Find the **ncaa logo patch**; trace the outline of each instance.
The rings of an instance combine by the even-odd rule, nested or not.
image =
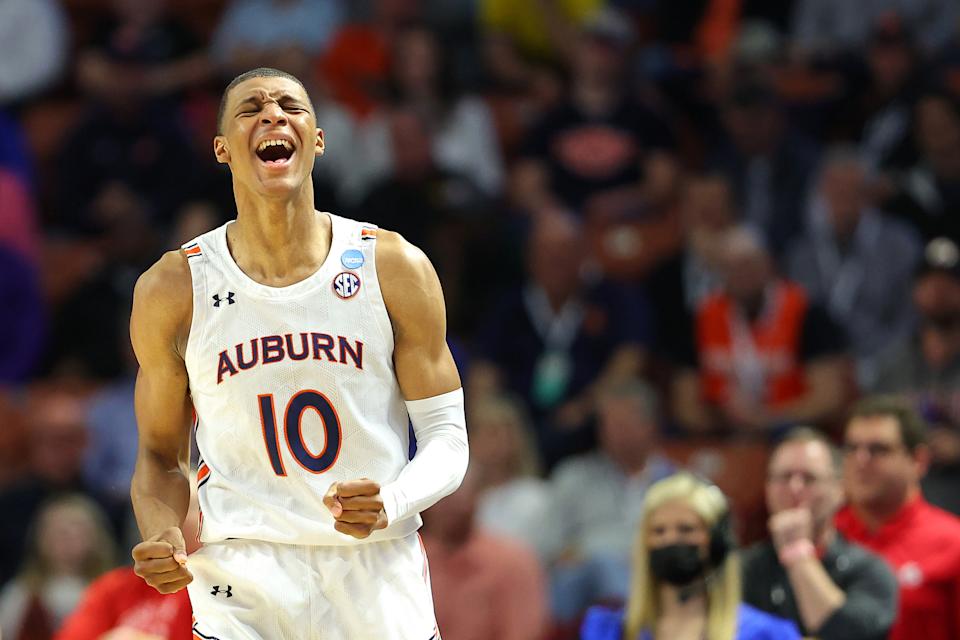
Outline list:
[[[358,269],[363,266],[365,260],[362,251],[355,249],[349,249],[344,251],[341,257],[341,263],[345,269]]]
[[[333,280],[333,290],[340,298],[345,299],[351,298],[359,291],[361,283],[360,278],[355,274],[351,272],[341,272]]]

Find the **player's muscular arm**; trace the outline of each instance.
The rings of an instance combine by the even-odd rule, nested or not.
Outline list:
[[[461,388],[461,381],[446,341],[446,310],[440,283],[432,265],[422,251],[394,233],[381,231],[377,243],[377,269],[382,292],[394,330],[394,362],[397,378],[405,399],[414,400],[431,397]]]
[[[446,342],[446,317],[442,291],[435,271],[424,254],[395,233],[380,231],[377,243],[376,256],[378,277],[394,333],[394,366],[400,389],[405,399],[417,439],[417,453],[396,480],[382,487],[367,479],[332,486],[326,501],[337,521],[336,530],[361,538],[390,523],[414,516],[457,488],[462,480],[467,464],[467,443],[460,378]]]
[[[187,374],[183,356],[192,310],[192,288],[186,259],[176,251],[167,254],[140,278],[135,289],[130,331],[134,350],[140,365],[136,383],[135,404],[139,435],[137,460],[131,486],[131,498],[143,541],[133,549],[136,572],[159,591],[166,593],[178,590],[190,581],[190,574],[182,565],[186,562],[185,547],[180,527],[186,516],[189,500],[189,431],[193,409],[188,394]]]

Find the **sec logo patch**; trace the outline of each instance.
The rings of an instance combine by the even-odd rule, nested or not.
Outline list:
[[[333,280],[333,290],[340,298],[345,299],[351,298],[359,291],[361,284],[360,278],[355,274],[351,272],[341,272]]]

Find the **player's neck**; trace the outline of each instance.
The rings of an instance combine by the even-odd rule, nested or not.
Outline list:
[[[328,216],[319,214],[313,209],[312,192],[308,198],[300,197],[285,199],[242,198],[238,193],[237,200],[238,213],[236,222],[228,228],[227,241],[232,256],[242,270],[257,281],[274,286],[285,286],[306,277],[320,267],[328,253],[331,237],[331,224]]]

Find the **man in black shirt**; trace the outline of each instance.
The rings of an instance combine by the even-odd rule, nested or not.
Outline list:
[[[772,515],[768,523],[771,540],[753,546],[742,554],[743,598],[746,603],[768,612],[794,621],[806,636],[815,636],[821,640],[881,640],[886,638],[896,612],[897,585],[891,570],[881,558],[843,539],[833,528],[833,516],[842,498],[839,454],[825,436],[810,428],[799,428],[789,433],[778,445],[771,456],[766,485],[767,506]]]

